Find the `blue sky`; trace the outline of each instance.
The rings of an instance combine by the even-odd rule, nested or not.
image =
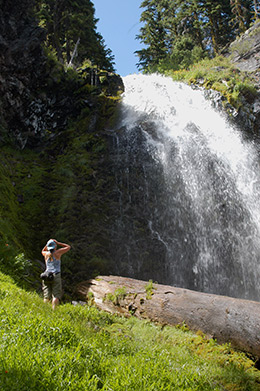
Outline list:
[[[95,17],[100,20],[97,24],[97,30],[103,37],[107,48],[111,49],[112,53],[115,57],[115,64],[116,72],[123,76],[134,73],[139,73],[136,64],[138,62],[138,58],[133,52],[142,48],[140,41],[135,39],[136,36],[139,32],[141,25],[140,21],[140,16],[143,9],[139,8],[143,0],[91,0],[95,8]]]

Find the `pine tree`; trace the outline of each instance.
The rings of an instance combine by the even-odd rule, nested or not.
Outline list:
[[[140,20],[145,24],[140,30],[140,34],[136,37],[143,43],[149,47],[147,48],[136,51],[140,59],[138,65],[139,68],[146,70],[151,69],[159,63],[159,61],[165,57],[167,50],[167,35],[166,30],[163,19],[164,7],[164,3],[167,3],[167,1],[146,0],[142,2],[141,7],[146,8],[142,14]]]
[[[154,1],[150,0],[142,1],[141,7],[145,8],[141,16],[141,20],[144,24],[140,31],[142,32],[136,37],[148,47],[136,52],[140,58],[138,66],[146,71],[151,71],[157,69],[159,65],[164,68],[173,67],[177,69],[180,66],[188,66],[194,59],[191,53],[195,47],[198,47],[197,53],[204,50],[204,38],[202,28],[202,23],[199,15],[197,1],[191,0],[184,2],[180,0],[171,1],[163,0]]]
[[[138,67],[144,70],[145,72],[159,69],[176,69],[188,66],[193,62],[198,61],[203,55],[217,55],[242,31],[248,28],[253,19],[253,15],[258,13],[257,2],[252,0],[156,0],[145,0],[140,4],[143,9],[140,20],[144,23],[137,38],[145,44],[145,48],[136,52],[139,57]]]
[[[255,19],[259,19],[260,17],[260,7],[259,0],[254,0],[254,11]]]
[[[256,7],[256,2],[254,1],[254,5],[253,2],[249,0],[230,0],[231,8],[232,12],[234,16],[234,24],[238,26],[239,33],[246,31],[249,27],[252,18],[253,12],[253,6],[255,5]]]
[[[93,4],[90,0],[36,0],[36,13],[40,21],[40,25],[46,29],[47,35],[46,44],[55,51],[57,57],[63,64],[70,64],[72,55],[74,51],[74,57],[76,61],[77,65],[81,64],[86,58],[100,67],[109,70],[113,70],[114,59],[110,49],[106,49],[103,38],[96,30],[96,26],[98,19],[95,18],[95,10]]]

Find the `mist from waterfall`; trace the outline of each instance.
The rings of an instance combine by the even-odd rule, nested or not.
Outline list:
[[[114,133],[115,169],[119,210],[113,231],[115,249],[114,254],[117,264],[116,272],[120,274],[201,291],[238,297],[260,300],[260,169],[259,158],[253,143],[245,140],[240,132],[229,124],[224,117],[214,109],[211,102],[205,99],[203,91],[194,89],[182,83],[174,82],[169,78],[159,75],[131,75],[124,78],[125,91],[122,104],[120,129]]]

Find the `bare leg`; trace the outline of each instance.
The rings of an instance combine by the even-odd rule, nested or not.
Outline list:
[[[59,304],[59,299],[57,298],[53,298],[52,303],[52,309],[54,310]]]

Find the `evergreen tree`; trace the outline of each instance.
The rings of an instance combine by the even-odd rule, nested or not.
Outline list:
[[[253,20],[253,15],[257,13],[257,3],[252,0],[159,0],[146,0],[141,3],[141,6],[144,10],[141,15],[141,20],[144,24],[137,38],[147,46],[143,49],[136,52],[139,57],[138,67],[147,72],[153,71],[159,69],[177,69],[188,66],[197,61],[204,55],[215,55],[220,53],[229,43],[233,41],[238,34],[248,28]]]
[[[142,1],[141,7],[146,8],[141,16],[141,20],[144,24],[137,37],[148,47],[137,52],[139,59],[138,67],[146,71],[153,71],[159,68],[168,69],[172,67],[176,69],[190,65],[195,59],[199,60],[201,57],[201,52],[204,51],[204,38],[202,28],[202,24],[197,7],[197,2],[193,0],[184,2],[180,0],[171,1],[167,0],[160,0],[156,1],[150,0]],[[190,55],[192,51],[194,55]]]
[[[194,45],[197,45],[203,49],[204,49],[204,36],[202,26],[203,28],[203,23],[200,15],[200,11],[198,3],[196,0],[188,0],[184,2],[180,0],[177,0],[171,3],[175,3],[175,23],[177,26],[177,34],[175,34],[175,38],[185,36],[193,39]]]
[[[260,17],[260,7],[259,0],[254,0],[254,6],[253,4],[254,8],[254,11],[255,19],[259,19]]]
[[[139,57],[138,67],[144,70],[148,70],[148,67],[152,68],[158,64],[160,60],[164,58],[166,54],[167,50],[167,38],[166,27],[163,20],[164,4],[168,2],[164,0],[159,1],[155,0],[144,0],[141,5],[146,10],[142,13],[140,21],[144,23],[144,27],[141,27],[140,34],[136,37],[143,43],[149,47],[136,51]]]
[[[203,28],[207,46],[215,55],[221,52],[222,48],[226,46],[228,42],[231,42],[235,36],[230,24],[232,17],[231,9],[230,4],[230,0],[218,0],[214,1],[208,0],[197,0],[198,9],[200,13],[200,17],[203,22]]]
[[[245,26],[245,21],[244,17],[245,13],[245,10],[242,4],[241,0],[230,0],[231,6],[232,11],[236,18],[237,22],[239,26],[239,30],[242,32],[245,31],[246,27]]]
[[[249,27],[252,20],[252,16],[254,12],[253,9],[254,5],[252,1],[248,0],[230,0],[231,8],[232,12],[234,16],[234,25],[238,27],[239,33],[246,31]]]
[[[70,63],[73,51],[78,66],[86,59],[97,65],[101,68],[108,70],[114,70],[113,66],[114,55],[113,57],[110,49],[106,49],[103,38],[96,30],[96,24],[98,20],[95,17],[95,10],[93,4],[90,0],[36,0],[36,13],[40,21],[40,25],[46,29],[47,35],[46,44],[55,51],[59,60],[66,64]]]

